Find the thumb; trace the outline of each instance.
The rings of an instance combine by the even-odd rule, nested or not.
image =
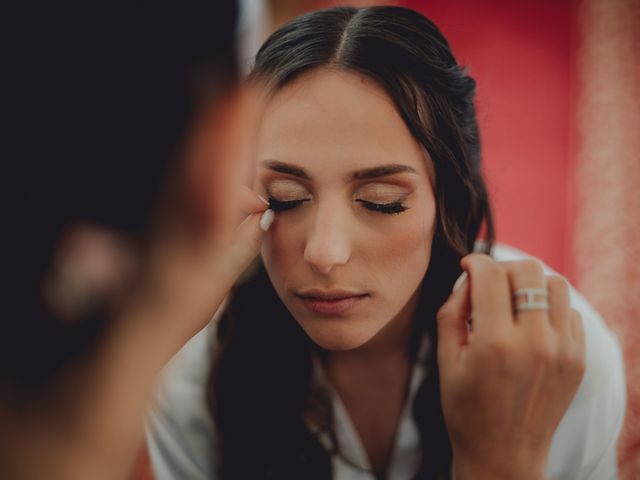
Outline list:
[[[275,213],[271,208],[266,210],[252,213],[235,229],[233,238],[232,261],[238,274],[242,273],[259,253],[264,237],[275,219]]]
[[[453,361],[461,350],[461,347],[467,343],[468,335],[468,329],[467,322],[471,314],[470,291],[470,285],[466,272],[463,272],[454,285],[452,293],[437,313],[438,331],[438,351],[439,363]]]

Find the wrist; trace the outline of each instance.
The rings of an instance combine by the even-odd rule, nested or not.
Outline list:
[[[475,461],[459,456],[454,455],[453,464],[453,480],[547,480],[546,465],[546,461],[538,460],[534,458],[522,458],[516,461],[511,455],[504,454],[501,458],[497,459],[484,458],[480,461]]]
[[[147,339],[147,344],[159,346],[163,345],[171,351],[170,356],[178,350],[192,337],[208,324],[223,306],[234,285],[231,281],[224,281],[225,275],[212,275],[212,282],[198,281],[191,284],[183,283],[155,285],[153,280],[148,282],[132,295],[130,303],[122,309],[119,321],[120,327],[129,334],[131,330],[144,332]]]

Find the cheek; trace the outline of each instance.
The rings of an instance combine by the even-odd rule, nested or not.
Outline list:
[[[380,277],[388,285],[402,287],[409,288],[408,280],[416,278],[420,280],[426,271],[430,259],[435,220],[435,215],[432,208],[415,207],[390,220],[383,234],[370,239],[370,243],[368,263],[380,269]],[[391,278],[401,281],[391,282]]]
[[[263,262],[276,291],[281,293],[284,288],[284,283],[297,264],[301,261],[302,254],[297,246],[301,243],[297,238],[300,232],[288,225],[282,225],[282,219],[278,219],[278,213],[265,238],[262,245],[261,252]]]

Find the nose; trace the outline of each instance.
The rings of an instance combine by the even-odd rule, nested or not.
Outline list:
[[[304,253],[304,261],[315,271],[326,276],[335,266],[346,264],[351,255],[350,241],[346,216],[340,214],[340,207],[328,204],[317,208],[311,229],[306,242]]]

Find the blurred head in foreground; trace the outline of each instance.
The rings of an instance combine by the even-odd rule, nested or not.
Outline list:
[[[40,389],[56,378],[57,373],[94,346],[132,280],[141,257],[160,193],[169,182],[179,183],[179,166],[185,133],[198,109],[224,97],[237,81],[234,41],[237,11],[234,1],[193,2],[166,4],[128,3],[124,9],[119,3],[67,12],[61,5],[48,4],[37,12],[16,17],[22,47],[11,71],[11,99],[4,112],[11,120],[10,146],[12,153],[8,188],[9,222],[4,224],[4,251],[10,268],[4,270],[11,285],[5,296],[5,317],[0,335],[0,391]]]

